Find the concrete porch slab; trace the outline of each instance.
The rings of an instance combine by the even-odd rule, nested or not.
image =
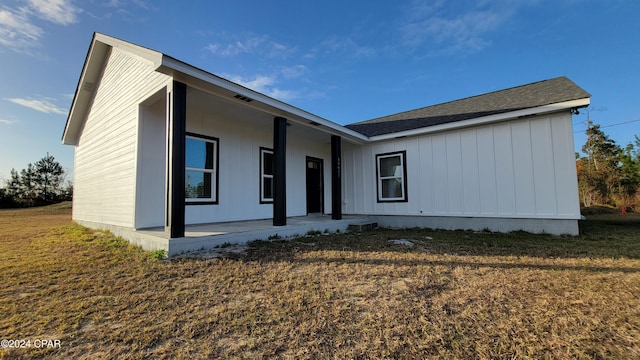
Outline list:
[[[185,237],[177,238],[170,238],[163,228],[143,229],[136,231],[137,234],[157,239],[161,242],[166,242],[166,250],[169,256],[172,256],[186,252],[211,249],[224,244],[243,244],[255,240],[267,240],[277,238],[289,238],[304,235],[311,231],[345,232],[351,224],[369,222],[368,216],[344,215],[342,220],[332,220],[330,215],[311,214],[307,216],[287,218],[287,226],[273,226],[271,219],[187,225],[185,231]]]

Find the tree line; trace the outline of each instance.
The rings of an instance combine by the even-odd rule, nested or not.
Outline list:
[[[65,173],[61,165],[57,162],[53,156],[48,154],[34,164],[29,163],[26,168],[19,172],[11,168],[10,178],[5,181],[5,187],[0,189],[0,208],[25,207],[41,206],[56,203],[62,201],[71,200],[73,189],[70,182],[65,183]]]
[[[636,211],[640,210],[640,138],[635,134],[635,141],[624,147],[620,146],[603,132],[598,124],[588,121],[586,131],[587,139],[582,148],[583,157],[576,153],[576,165],[581,206],[608,205]]]

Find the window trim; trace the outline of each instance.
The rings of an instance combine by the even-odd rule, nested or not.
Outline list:
[[[380,203],[404,202],[408,202],[407,179],[406,150],[402,150],[404,151],[400,151],[378,154],[376,154],[376,186],[377,202]],[[380,163],[381,159],[386,158],[396,157],[396,155],[400,157],[402,169],[402,180],[401,182],[402,186],[401,190],[403,196],[394,198],[382,198],[382,180],[387,179],[393,179],[398,177],[386,177],[383,179],[380,175]]]
[[[259,204],[273,204],[274,201],[273,196],[273,180],[274,174],[269,175],[264,173],[264,154],[269,153],[271,154],[273,160],[273,149],[268,148],[264,147],[260,147],[259,150]],[[264,195],[264,178],[272,178],[272,197],[267,199]],[[273,171],[273,164],[272,169]]]
[[[187,171],[195,171],[212,174],[212,182],[213,182],[211,191],[212,197],[210,198],[185,198],[185,205],[217,205],[219,202],[219,138],[188,132],[185,133],[185,144],[186,142],[186,138],[190,138],[203,141],[208,142],[213,144],[213,152],[214,150],[212,169],[191,168],[186,166],[186,158],[185,161],[185,178]],[[185,152],[185,159],[186,157],[186,150]],[[185,180],[185,187],[186,185],[186,178]]]

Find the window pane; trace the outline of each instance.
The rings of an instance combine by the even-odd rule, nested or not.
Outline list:
[[[380,177],[398,176],[402,176],[402,170],[401,165],[400,156],[395,156],[389,157],[380,158]]]
[[[263,198],[264,200],[268,200],[273,199],[273,179],[271,178],[263,178]]]
[[[402,198],[402,182],[401,184],[402,179],[398,178],[393,179],[385,179],[381,180],[382,184],[382,198]]]
[[[262,154],[263,154],[263,174],[266,175],[273,175],[273,154],[269,152],[264,151]]]
[[[186,167],[192,168],[213,169],[214,143],[191,138],[186,138]]]
[[[212,174],[203,172],[195,171],[186,171],[185,188],[185,198],[200,198],[211,199],[212,195]]]
[[[206,142],[199,140],[190,138],[186,138],[186,167],[197,168],[205,168],[206,156]]]

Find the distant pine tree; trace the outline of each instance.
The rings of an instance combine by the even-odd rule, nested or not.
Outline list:
[[[35,172],[36,187],[36,191],[39,202],[45,204],[49,204],[57,201],[62,191],[61,186],[62,184],[64,171],[59,163],[55,161],[55,158],[47,153],[47,156],[41,159],[36,163],[34,168]]]
[[[49,204],[64,200],[70,200],[73,189],[70,183],[64,186],[64,171],[62,167],[55,159],[55,158],[47,153],[47,155],[34,164],[29,163],[26,168],[21,170],[19,174],[14,168],[11,171],[10,179],[5,182],[5,188],[0,190],[0,207],[24,207],[37,206]]]

